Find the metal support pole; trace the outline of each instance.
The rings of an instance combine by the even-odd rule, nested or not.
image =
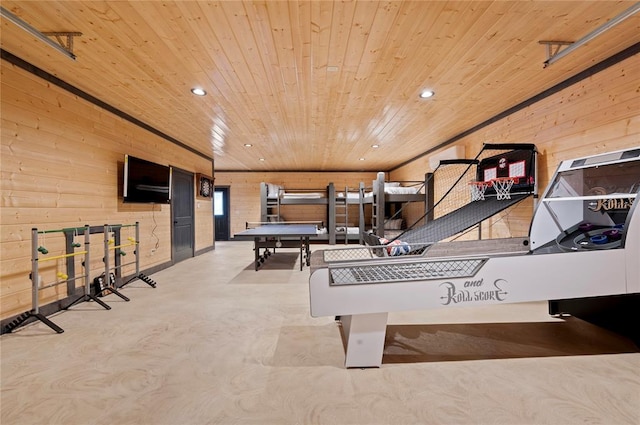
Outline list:
[[[109,234],[111,230],[111,226],[105,223],[104,228],[104,261],[105,267],[104,278],[105,286],[107,286],[109,291],[114,294],[126,301],[130,301],[130,299],[122,294],[117,290],[117,283],[114,272],[114,280],[113,285],[111,285],[110,272],[110,263],[109,254],[110,250],[109,243]],[[113,241],[117,243],[119,240],[119,235],[117,241],[115,240]],[[116,266],[119,266],[119,264],[116,260]],[[118,270],[116,267],[116,272]]]
[[[37,228],[32,228],[32,270],[31,274],[32,286],[32,309],[35,314],[39,313],[38,291],[39,289],[39,276],[38,253],[38,232]]]
[[[139,222],[135,221],[135,239],[136,243],[135,250],[135,261],[136,273],[135,271],[136,276],[138,276],[140,272],[139,266],[140,262],[140,248],[139,227]]]
[[[90,229],[89,225],[85,225],[84,232],[84,250],[86,253],[84,259],[84,275],[85,273],[84,282],[85,288],[84,295],[85,293],[85,298],[90,296],[90,287],[91,283],[90,274]]]
[[[104,242],[104,260],[103,258],[105,270],[104,274],[105,284],[109,283],[109,271],[110,267],[109,262],[110,264],[109,257],[109,227],[106,223],[103,230],[104,238],[103,244]]]

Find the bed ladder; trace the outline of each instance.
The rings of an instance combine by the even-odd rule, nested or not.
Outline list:
[[[279,196],[276,198],[267,198],[266,203],[266,222],[280,222],[280,198]]]
[[[349,187],[345,187],[344,197],[337,197],[335,206],[336,228],[336,235],[344,235],[344,243],[347,244],[348,242],[348,192]]]
[[[383,172],[379,172],[376,179],[373,183],[372,219],[372,230],[374,234],[380,237],[384,237],[384,230],[385,198],[384,187],[385,175]]]

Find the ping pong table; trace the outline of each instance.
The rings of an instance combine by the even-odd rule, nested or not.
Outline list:
[[[300,270],[302,270],[304,265],[310,266],[310,253],[309,238],[317,235],[317,225],[305,223],[292,223],[286,224],[281,222],[279,223],[262,223],[256,227],[250,228],[234,235],[235,238],[242,239],[248,239],[253,238],[254,244],[255,270],[258,271],[259,267],[275,252],[277,248],[300,248]],[[262,254],[260,250],[265,250]]]

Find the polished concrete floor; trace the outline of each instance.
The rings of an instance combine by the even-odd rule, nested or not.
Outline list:
[[[50,318],[66,331],[57,335],[39,322],[1,336],[1,425],[147,424],[152,425],[242,424],[268,425],[319,424],[339,425],[358,424],[565,424],[640,424],[640,354],[637,347],[625,338],[574,318],[564,320],[548,317],[546,302],[390,314],[387,342],[381,369],[345,369],[340,327],[332,317],[312,318],[309,313],[308,268],[300,272],[297,252],[292,249],[272,257],[259,272],[254,272],[252,246],[249,242],[218,242],[215,250],[150,276],[159,284],[154,290],[142,282],[131,283],[122,292],[132,299],[127,303],[113,295],[103,298],[113,308],[109,312],[92,303],[83,303]]]

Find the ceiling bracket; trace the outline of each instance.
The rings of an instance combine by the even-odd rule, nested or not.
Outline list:
[[[548,58],[544,63],[544,69],[548,66],[570,53],[574,50],[586,44],[593,39],[637,13],[640,12],[640,2],[636,2],[635,4],[608,21],[580,39],[572,43],[548,41],[541,41],[538,43],[547,45],[547,54]],[[568,45],[568,47],[561,49],[562,45]],[[555,52],[552,51],[555,46]]]
[[[539,44],[545,45],[546,47],[547,58],[545,62],[546,64],[553,58],[559,54],[564,47],[574,44],[573,42],[563,41],[539,41]]]
[[[76,37],[82,36],[82,32],[43,32],[41,33],[49,37],[55,37],[56,40],[60,45],[63,48],[73,56],[73,38]],[[66,37],[66,42],[64,41],[62,37]]]
[[[43,33],[39,31],[8,10],[1,6],[0,7],[0,16],[8,20],[20,28],[31,34],[33,36],[62,53],[74,61],[77,57],[72,53],[73,45],[73,36],[78,36],[82,33],[70,32],[65,32],[47,33],[50,34],[59,34],[58,39],[59,45]],[[60,36],[67,35],[67,45],[66,47]]]

